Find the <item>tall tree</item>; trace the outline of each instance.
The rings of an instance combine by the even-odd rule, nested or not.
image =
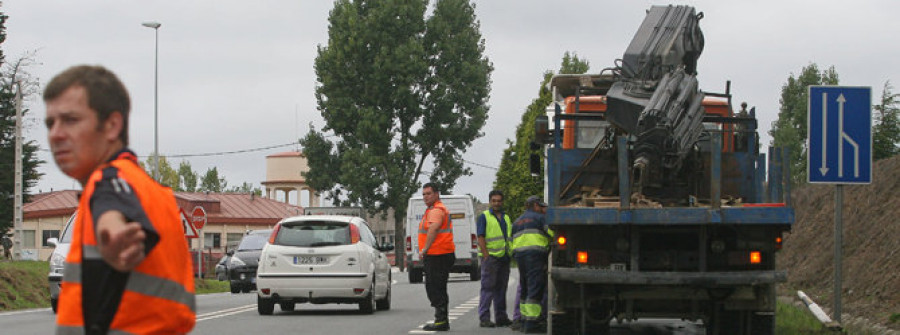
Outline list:
[[[24,56],[13,63],[7,63],[1,47],[0,50],[0,236],[4,235],[14,224],[15,181],[16,109],[16,91],[21,91],[23,101],[31,94],[35,92],[36,83],[25,69],[31,62],[30,56]],[[41,174],[37,172],[37,167],[45,162],[37,158],[36,153],[38,146],[34,140],[22,143],[22,200],[23,204],[30,201],[31,195],[29,191],[35,186]],[[5,24],[9,16],[0,11],[0,46],[5,41],[6,35]],[[29,111],[23,107],[22,114],[23,119]]]
[[[321,133],[313,129],[301,140],[310,168],[305,176],[311,186],[326,193],[326,198],[337,204],[361,205],[373,213],[395,210],[395,239],[398,250],[402,250],[404,215],[409,197],[418,190],[421,175],[426,175],[446,193],[451,190],[460,176],[472,174],[463,164],[462,153],[482,134],[481,130],[487,117],[491,64],[483,54],[484,46],[472,5],[466,0],[437,0],[431,17],[425,19],[428,0],[373,1],[361,0],[337,0],[329,16],[329,45],[319,47],[314,66],[319,84],[316,89],[318,108],[326,123]],[[323,133],[333,131],[333,140]]]
[[[900,100],[900,94],[893,93],[893,88],[889,81],[885,81],[880,102],[872,107],[876,112],[874,117],[875,121],[873,128],[873,160],[878,160],[891,157],[900,153]]]
[[[530,155],[541,153],[533,149],[531,145],[534,138],[534,124],[536,117],[545,113],[552,100],[551,91],[547,89],[547,84],[553,75],[553,71],[546,71],[538,91],[538,95],[526,109],[517,128],[515,141],[507,141],[507,147],[503,152],[499,170],[496,174],[494,189],[502,190],[505,194],[504,209],[514,220],[524,211],[525,200],[532,195],[543,196],[543,171],[537,176],[532,176],[530,170]],[[565,52],[559,71],[560,74],[571,74],[586,73],[589,69],[589,62],[578,58],[576,53]]]
[[[181,186],[179,177],[179,172],[174,169],[169,163],[166,157],[161,155],[159,158],[159,173],[160,177],[159,182],[160,184],[171,188],[175,191],[185,191]],[[141,167],[150,175],[152,176],[153,157],[152,156],[141,162],[139,162]]]
[[[224,178],[220,178],[216,167],[211,167],[207,171],[201,179],[201,183],[199,191],[203,192],[220,193],[227,189],[227,182]]]
[[[773,139],[771,145],[786,148],[791,152],[788,161],[791,165],[791,180],[794,185],[807,182],[807,150],[806,143],[808,131],[807,124],[808,85],[837,85],[839,80],[838,75],[833,66],[821,72],[816,64],[812,63],[803,68],[797,78],[792,73],[782,88],[780,103],[781,105],[777,120],[772,123],[772,129],[768,132]]]
[[[186,161],[181,161],[177,172],[181,182],[182,190],[188,192],[195,192],[197,189],[198,179],[198,175],[192,168],[190,162]]]

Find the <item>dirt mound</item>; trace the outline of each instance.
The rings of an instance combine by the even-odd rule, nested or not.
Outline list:
[[[848,185],[843,187],[843,262],[842,309],[843,313],[865,318],[893,329],[900,329],[900,322],[890,322],[891,316],[900,313],[900,229],[900,156],[875,162],[873,168],[872,185]],[[803,290],[828,311],[833,307],[834,223],[835,185],[807,185],[792,192],[793,205],[795,209],[796,219],[792,232],[785,236],[783,248],[777,259],[779,268],[788,270],[788,283],[780,286],[780,294],[795,295],[796,290]]]

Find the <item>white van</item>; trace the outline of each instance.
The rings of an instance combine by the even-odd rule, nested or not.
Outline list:
[[[456,262],[450,272],[463,273],[469,273],[471,281],[480,280],[480,266],[477,254],[477,243],[474,211],[472,198],[468,195],[441,195],[440,199],[449,211],[453,229]],[[418,228],[427,207],[420,195],[409,199],[406,221],[406,252],[409,280],[412,283],[422,282],[424,267],[418,246]]]

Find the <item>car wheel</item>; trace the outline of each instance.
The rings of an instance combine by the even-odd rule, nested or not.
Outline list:
[[[230,283],[229,284],[231,293],[234,294],[240,293],[240,286],[235,283],[236,282],[230,281]]]
[[[480,280],[481,276],[481,270],[479,265],[477,261],[471,266],[470,271],[470,279],[471,281],[475,281]]]
[[[408,273],[409,277],[409,282],[412,283],[421,283],[423,279],[423,270],[421,269],[414,268],[410,268]]]
[[[58,299],[51,299],[51,308],[53,313],[57,313],[58,305]]]
[[[257,295],[258,313],[261,315],[272,315],[274,310],[274,299],[270,298],[263,298]]]
[[[374,281],[370,286],[369,292],[367,296],[359,303],[359,308],[362,313],[366,314],[370,314],[374,313],[375,302],[374,289]]]
[[[390,276],[389,276],[387,285],[386,294],[384,298],[376,301],[376,306],[377,310],[383,311],[384,310],[389,310],[391,306],[391,283]]]
[[[293,302],[281,302],[280,304],[279,302],[280,308],[281,310],[287,312],[291,312],[295,310],[295,303]]]

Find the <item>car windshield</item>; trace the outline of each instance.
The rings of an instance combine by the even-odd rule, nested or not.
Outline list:
[[[59,238],[59,242],[62,243],[71,243],[72,236],[71,232],[75,215],[74,213],[70,218],[66,224],[62,233]]]
[[[247,250],[261,250],[265,245],[267,241],[268,235],[258,234],[249,234],[244,237],[241,241],[238,247],[238,251]]]
[[[289,246],[311,247],[326,246],[345,245],[350,244],[350,233],[349,224],[345,222],[321,221],[302,221],[304,222],[284,223],[279,230],[275,240],[274,244]]]

